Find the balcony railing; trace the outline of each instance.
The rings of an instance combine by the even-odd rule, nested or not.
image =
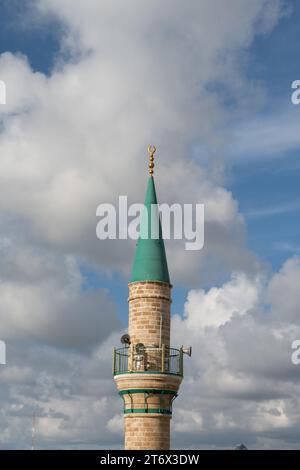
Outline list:
[[[127,373],[156,373],[183,376],[183,350],[172,348],[162,345],[162,347],[151,347],[143,346],[143,349],[137,351],[133,346],[114,349],[113,356],[113,374],[115,375]]]

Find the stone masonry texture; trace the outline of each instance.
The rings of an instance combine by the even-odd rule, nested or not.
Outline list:
[[[137,373],[133,372],[124,374],[116,375],[115,380],[119,391],[124,392],[122,396],[124,403],[125,417],[125,450],[168,450],[170,446],[170,414],[156,413],[156,410],[171,410],[173,402],[183,377],[164,373],[153,373],[141,372]],[[146,347],[155,349],[147,353],[147,364],[154,365],[152,370],[160,370],[155,367],[160,365],[155,348],[170,346],[170,320],[171,286],[166,283],[151,281],[129,283],[129,325],[128,332],[130,336],[132,349],[137,343],[141,343]],[[146,394],[144,390],[150,390]],[[152,394],[151,390],[157,390]],[[159,393],[162,389],[163,393]]]

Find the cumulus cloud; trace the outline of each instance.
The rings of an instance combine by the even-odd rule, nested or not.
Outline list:
[[[114,329],[120,329],[120,323],[117,316],[115,304],[104,289],[100,289],[91,291],[84,288],[84,279],[77,261],[73,256],[58,257],[57,255],[41,251],[36,247],[14,245],[10,241],[4,240],[0,246],[2,262],[0,273],[0,289],[1,303],[0,307],[1,321],[1,338],[7,340],[32,340],[59,346],[79,348],[84,347],[91,347],[100,342]]]
[[[31,436],[32,416],[36,415],[36,448],[83,448],[87,447],[94,448],[120,446],[120,439],[107,424],[112,417],[113,413],[117,414],[120,410],[119,398],[114,389],[110,367],[112,346],[116,343],[118,335],[114,334],[109,336],[101,345],[94,348],[93,353],[85,355],[77,351],[56,349],[34,344],[23,348],[23,357],[20,356],[20,343],[9,344],[11,362],[19,365],[9,366],[0,370],[1,427],[0,438],[0,448],[20,448],[29,449],[31,444]]]
[[[259,296],[258,288],[259,284],[258,280],[251,283],[244,273],[235,273],[230,281],[220,288],[213,287],[206,293],[203,289],[198,291],[193,290],[189,292],[185,306],[186,317],[186,321],[190,328],[211,326],[218,327],[229,321],[236,315],[245,315],[248,311],[256,306]]]
[[[300,271],[298,258],[292,258],[285,263],[280,271],[274,274],[268,282],[263,278],[251,278],[242,273],[233,274],[232,280],[217,288],[212,288],[207,291],[190,292],[185,307],[185,317],[176,316],[173,320],[173,342],[180,344],[193,344],[193,355],[191,359],[186,358],[186,378],[176,405],[181,412],[175,414],[176,443],[185,441],[186,445],[196,448],[200,445],[232,446],[240,441],[239,434],[253,448],[260,448],[265,437],[264,447],[271,447],[282,432],[281,442],[277,441],[277,446],[293,448],[299,437],[297,426],[299,415],[298,408],[299,374],[291,361],[292,341],[300,336],[299,325],[292,321],[298,314],[297,302],[292,301],[298,296],[293,290]],[[182,426],[181,420],[185,410],[189,413],[191,409],[201,418],[202,428],[198,430],[196,436],[192,434],[194,426],[191,421],[191,428]],[[280,299],[286,299],[286,295],[293,298],[288,308],[284,308]]]
[[[281,269],[273,278],[269,286],[267,295],[269,300],[273,306],[275,315],[278,320],[282,320],[291,324],[291,325],[299,323],[299,311],[298,311],[300,300],[299,284],[300,282],[300,262],[299,257],[293,257],[285,262]],[[286,292],[284,296],[280,295],[282,291]]]
[[[1,168],[2,210],[26,221],[29,236],[39,238],[56,249],[74,251],[103,269],[129,271],[134,245],[107,241],[99,244],[95,236],[95,209],[100,202],[115,202],[120,194],[127,194],[132,202],[142,201],[145,185],[145,152],[147,143],[154,140],[159,150],[158,188],[161,202],[203,202],[206,207],[206,246],[197,259],[184,251],[183,244],[169,243],[170,263],[173,279],[190,285],[197,275],[200,280],[212,282],[218,274],[228,275],[232,269],[257,270],[257,260],[247,249],[244,223],[232,195],[224,187],[222,160],[228,149],[226,134],[223,138],[215,131],[225,125],[229,116],[218,93],[209,90],[207,84],[220,80],[227,89],[236,84],[233,94],[240,97],[247,88],[243,71],[237,64],[240,50],[249,46],[255,35],[269,31],[281,15],[280,1],[256,0],[252,2],[228,1],[228,9],[222,3],[222,17],[217,2],[190,2],[189,6],[176,2],[140,2],[132,1],[128,6],[121,2],[84,2],[56,1],[44,0],[30,3],[36,6],[36,20],[55,17],[64,24],[65,31],[62,52],[69,51],[71,58],[66,62],[60,57],[49,77],[31,70],[25,57],[2,53],[0,60],[1,77],[6,81],[8,90],[8,107],[1,109],[3,130],[0,136],[0,149],[3,160]],[[191,151],[191,142],[204,144],[212,158],[208,167],[201,166]],[[257,93],[250,97],[247,89],[249,100],[254,104]],[[178,191],[178,185],[183,183],[186,191]]]
[[[300,271],[299,259],[292,258],[269,279],[250,277],[243,273],[235,273],[230,280],[219,287],[197,292],[191,291],[186,303],[183,317],[174,315],[172,325],[172,345],[191,344],[193,348],[192,358],[185,358],[185,377],[179,396],[174,404],[173,429],[173,446],[183,448],[231,448],[242,440],[251,448],[292,448],[297,447],[299,414],[299,381],[296,366],[291,363],[291,342],[300,336],[300,326],[291,324],[284,311],[278,314],[277,297],[284,296],[286,289],[293,288],[293,283]],[[37,446],[44,448],[70,448],[101,447],[118,448],[122,446],[123,419],[121,413],[122,404],[111,378],[111,348],[118,343],[120,332],[116,332],[90,353],[55,348],[37,344],[27,345],[20,356],[20,341],[10,343],[9,354],[12,363],[0,371],[2,414],[4,426],[1,436],[1,447],[30,447],[30,425],[33,412],[37,415]],[[278,284],[275,296],[272,290],[277,279],[283,272],[288,274],[285,282]]]

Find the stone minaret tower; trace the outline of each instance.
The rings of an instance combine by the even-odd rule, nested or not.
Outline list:
[[[137,243],[131,278],[129,284],[129,321],[128,334],[122,337],[123,347],[114,350],[113,365],[114,378],[120,395],[124,404],[125,428],[125,449],[130,450],[166,450],[170,448],[170,420],[172,416],[172,404],[177,395],[179,387],[183,377],[183,348],[175,349],[170,346],[170,318],[171,288],[159,214],[154,210],[156,217],[151,216],[151,206],[157,209],[157,200],[153,175],[155,147],[148,147],[150,157],[149,170],[150,176],[148,182],[144,211],[141,222],[140,237]],[[153,232],[157,232],[154,239]]]

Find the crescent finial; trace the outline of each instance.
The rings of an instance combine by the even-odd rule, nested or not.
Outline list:
[[[154,170],[154,155],[156,151],[156,147],[152,145],[150,145],[148,146],[149,162],[149,172],[150,176],[153,176]]]

